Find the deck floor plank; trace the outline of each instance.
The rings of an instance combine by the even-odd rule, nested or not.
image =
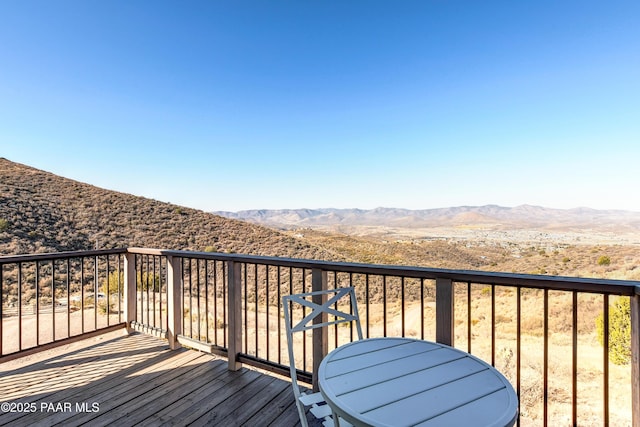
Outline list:
[[[290,383],[286,383],[284,389],[270,401],[265,404],[261,409],[252,414],[247,414],[250,416],[246,420],[246,425],[270,425],[280,414],[289,410],[288,408],[291,407],[291,411],[293,411],[297,418],[297,410],[294,403],[293,392]]]
[[[227,370],[227,360],[221,357],[185,349],[171,351],[164,340],[137,333],[87,345],[72,351],[48,352],[46,359],[14,363],[9,367],[0,365],[0,402],[13,403],[15,411],[0,411],[0,425],[23,426],[81,425],[102,426],[110,425],[127,426],[201,425],[250,426],[292,426],[300,424],[289,381],[246,368],[234,372]],[[28,411],[18,411],[17,404],[30,407]],[[309,418],[311,426],[321,425]]]
[[[16,426],[27,425],[46,418],[50,426],[78,415],[75,411],[76,403],[97,402],[103,411],[108,409],[119,399],[132,399],[128,395],[132,389],[139,395],[140,386],[147,386],[147,382],[155,377],[154,373],[174,369],[179,366],[187,365],[199,355],[185,350],[171,354],[167,348],[160,347],[157,354],[123,370],[114,370],[113,365],[106,369],[103,361],[93,364],[93,372],[88,376],[86,366],[74,373],[66,370],[64,375],[60,375],[56,386],[59,390],[61,384],[67,388],[38,399],[36,403],[40,409],[42,403],[51,403],[68,402],[72,404],[74,411],[53,411],[52,413],[42,410],[30,415],[27,420],[15,420]],[[81,387],[74,387],[74,377],[80,377],[85,385]],[[88,418],[94,412],[87,414],[81,414]],[[122,366],[115,362],[115,367]],[[133,373],[137,376],[130,377]],[[0,417],[0,422],[4,421]]]
[[[274,380],[261,390],[252,396],[247,402],[237,406],[234,410],[230,411],[224,418],[220,420],[220,425],[231,426],[239,426],[244,425],[253,414],[260,414],[264,423],[264,410],[286,389],[289,402],[292,400],[292,393],[290,384],[280,381]],[[203,416],[198,420],[204,420]],[[194,422],[194,426],[199,424]],[[199,423],[206,426],[206,424]]]
[[[242,389],[240,393],[236,393],[217,406],[214,410],[202,411],[202,415],[188,425],[195,427],[211,425],[238,425],[231,422],[228,418],[233,414],[245,410],[250,410],[252,401],[258,393],[264,393],[275,379],[275,378],[267,376],[260,376]]]
[[[213,394],[195,393],[193,404],[181,412],[172,417],[171,425],[188,425],[204,414],[210,411],[218,412],[218,406],[223,404],[230,397],[237,393],[241,393],[243,389],[257,379],[261,375],[253,371],[248,371],[239,376],[235,376],[232,380],[221,387]],[[209,408],[210,404],[214,408]]]
[[[94,388],[90,398],[90,402],[103,402],[100,412],[91,412],[71,414],[64,419],[64,425],[71,427],[91,421],[92,427],[96,418],[111,419],[124,415],[120,411],[134,411],[139,407],[143,407],[149,400],[149,394],[157,395],[157,390],[162,390],[168,393],[172,393],[174,388],[180,386],[187,386],[187,381],[183,381],[182,377],[187,374],[191,377],[201,374],[206,374],[207,365],[202,364],[201,357],[195,357],[179,367],[172,364],[163,363],[159,366],[155,365],[153,370],[129,379],[112,388],[104,387]]]
[[[210,396],[210,401],[207,406],[214,407],[221,402],[220,397],[223,393],[226,386],[229,382],[234,380],[239,381],[245,374],[253,378],[254,372],[248,370],[244,370],[239,372],[224,372],[214,381],[210,381],[203,386],[195,389],[182,398],[168,402],[165,408],[152,413],[143,421],[138,425],[143,426],[160,426],[173,423],[180,424],[183,420],[183,415],[196,405],[201,395]]]
[[[135,425],[142,422],[150,416],[166,408],[169,403],[172,404],[188,397],[192,390],[214,379],[218,376],[225,373],[227,368],[226,363],[220,361],[216,361],[220,363],[208,363],[201,366],[202,369],[196,369],[190,370],[179,378],[169,383],[167,387],[159,387],[147,393],[142,397],[134,402],[127,404],[125,413],[110,411],[105,415],[91,421],[92,427],[106,425]],[[171,401],[168,401],[167,394],[170,395]]]

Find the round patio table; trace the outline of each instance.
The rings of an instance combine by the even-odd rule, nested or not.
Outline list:
[[[319,367],[318,380],[320,391],[336,415],[356,426],[513,426],[518,413],[518,399],[513,387],[503,375],[489,364],[463,351],[438,343],[407,338],[375,338],[357,341],[338,347],[326,356]]]

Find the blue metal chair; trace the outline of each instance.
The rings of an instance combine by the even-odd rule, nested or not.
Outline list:
[[[336,289],[294,294],[282,297],[286,329],[292,386],[302,426],[308,427],[305,407],[310,406],[310,412],[318,419],[323,419],[323,426],[334,426],[331,408],[326,404],[320,392],[310,393],[302,392],[298,384],[297,371],[295,364],[294,349],[294,334],[299,333],[303,334],[309,330],[342,323],[355,323],[359,340],[363,338],[357,307],[354,287],[345,287]],[[312,311],[301,320],[294,323],[291,317],[294,307],[308,307]],[[352,313],[343,312],[333,307],[339,300],[350,298],[350,305]],[[313,296],[327,295],[327,301],[320,305],[312,301]],[[319,323],[313,323],[314,319],[326,313],[329,320]],[[340,419],[339,426],[351,425]]]

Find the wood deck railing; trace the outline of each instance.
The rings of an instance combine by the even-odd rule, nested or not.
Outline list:
[[[453,345],[481,357],[501,370],[517,389],[521,404],[519,424],[534,425],[640,425],[640,282],[332,262],[186,251],[133,248],[123,249],[0,257],[0,311],[0,361],[17,357],[92,334],[127,327],[167,338],[172,348],[187,346],[227,356],[229,369],[236,370],[244,363],[288,375],[288,360],[280,299],[284,294],[346,286],[356,286],[361,321],[366,336],[410,336]],[[302,339],[296,357],[302,373],[310,383],[323,356],[330,350],[355,338],[352,330],[337,328]],[[609,312],[613,302],[628,297],[631,310],[631,356],[629,364],[618,366],[610,362],[610,349],[616,344],[609,335]],[[599,312],[603,314],[603,345],[598,344],[593,322]]]

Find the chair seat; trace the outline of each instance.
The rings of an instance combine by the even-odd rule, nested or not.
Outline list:
[[[299,399],[305,406],[309,406],[313,404],[316,404],[324,402],[324,399],[320,392],[315,392],[317,393],[302,393]]]
[[[332,415],[332,411],[329,405],[325,404],[323,405],[315,405],[310,408],[310,412],[318,419],[321,419]]]
[[[324,419],[323,424],[324,427],[333,427],[335,424],[332,418],[332,411],[329,405],[326,404],[321,393],[317,392],[315,393],[301,394],[299,401],[306,406],[311,406],[310,411],[317,419]],[[341,418],[340,421],[340,427],[352,427],[352,424],[349,423]]]

